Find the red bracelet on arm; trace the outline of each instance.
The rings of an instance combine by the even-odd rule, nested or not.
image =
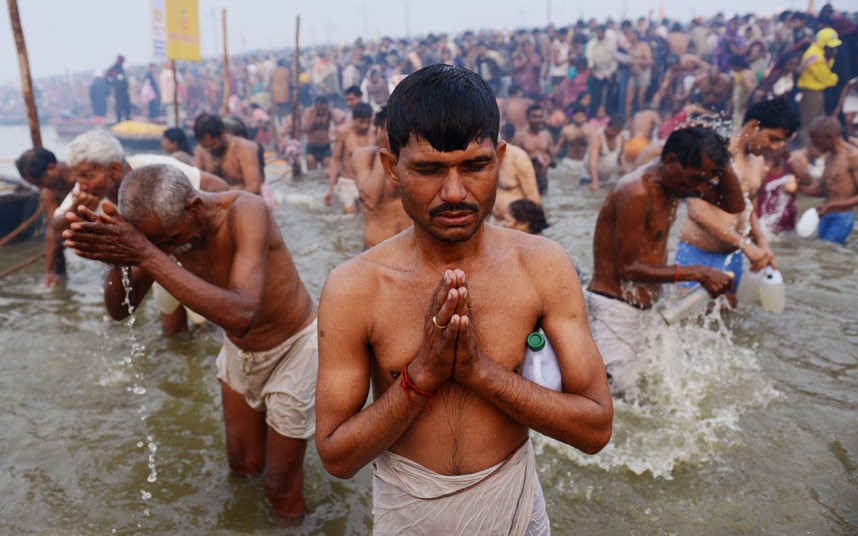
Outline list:
[[[402,369],[400,379],[400,386],[405,392],[409,401],[411,400],[411,391],[418,395],[429,399],[428,408],[431,412],[432,407],[431,403],[431,399],[435,396],[436,392],[432,392],[421,389],[415,385],[413,381],[409,377],[407,371],[407,363]]]
[[[676,284],[679,280],[680,275],[678,262],[675,262],[674,266],[675,268],[675,272],[674,277],[673,284]]]

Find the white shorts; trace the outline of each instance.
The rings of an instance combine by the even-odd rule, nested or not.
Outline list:
[[[318,363],[317,321],[311,323],[276,347],[266,351],[248,352],[240,349],[224,335],[224,345],[217,358],[218,379],[225,383],[234,391],[243,396],[250,407],[266,413],[266,423],[279,434],[285,437],[307,439],[313,436],[315,431],[315,391]]]
[[[651,311],[636,308],[618,299],[614,299],[585,290],[585,298],[591,333],[596,343],[610,378],[611,390],[616,394],[620,394],[637,382],[641,367],[640,357],[646,338],[647,325]]]

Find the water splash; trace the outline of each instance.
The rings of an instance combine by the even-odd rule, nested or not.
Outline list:
[[[131,354],[122,358],[122,363],[131,370],[135,362],[145,356],[145,346],[138,341],[134,329],[134,325],[136,317],[134,313],[135,309],[131,302],[131,295],[133,288],[131,280],[130,267],[122,267],[122,283],[125,294],[123,304],[127,309],[129,317],[125,324],[128,328],[128,339],[131,344]],[[156,454],[157,446],[152,435],[147,435],[145,445],[148,451],[147,458],[147,465],[149,472],[146,481],[151,484],[157,482]],[[134,380],[132,385],[125,389],[136,395],[143,395],[147,392],[145,387],[141,385],[143,378],[139,371],[133,370],[133,376]],[[148,415],[147,409],[144,403],[139,407],[138,412],[141,421],[146,422]],[[142,501],[147,501],[152,498],[152,493],[143,487],[140,491]],[[137,441],[137,448],[144,448],[144,441]],[[143,511],[145,516],[149,516],[148,508]]]
[[[627,391],[624,399],[615,400],[614,435],[608,446],[596,456],[588,456],[569,446],[539,435],[536,441],[539,451],[548,447],[581,467],[596,467],[606,471],[630,471],[638,475],[649,473],[656,478],[671,479],[679,466],[717,463],[722,453],[740,443],[744,432],[741,427],[741,418],[749,409],[763,407],[780,396],[769,379],[762,375],[755,351],[736,345],[717,307],[709,313],[703,312],[689,322],[673,326],[666,325],[660,317],[653,315],[647,328],[647,342],[641,354],[642,370],[639,383]],[[715,302],[723,305],[724,297]]]

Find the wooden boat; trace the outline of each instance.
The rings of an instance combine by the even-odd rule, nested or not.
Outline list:
[[[6,236],[31,217],[39,208],[40,197],[39,192],[20,179],[12,177],[0,177],[0,239]],[[41,218],[18,236],[17,240],[31,239],[41,224]]]

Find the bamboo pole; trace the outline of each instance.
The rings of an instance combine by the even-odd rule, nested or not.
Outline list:
[[[300,76],[301,72],[300,59],[300,15],[296,15],[295,48],[293,67],[293,87],[292,110],[292,139],[300,141],[301,123],[300,84]],[[297,162],[292,165],[292,176],[297,177],[301,175],[301,164]]]
[[[296,15],[295,49],[293,67],[293,99],[292,114],[293,118],[292,125],[292,138],[296,140],[300,139],[299,135],[301,124],[300,91],[300,76],[301,72],[300,61],[300,15]]]
[[[226,8],[222,8],[222,21],[223,43],[223,67],[224,89],[223,114],[227,114],[229,110],[228,103],[230,96],[230,87],[229,64],[228,53],[227,18],[227,13]]]
[[[7,0],[10,20],[18,54],[22,90],[31,138],[34,147],[42,147],[42,141],[36,105],[34,96],[27,51],[18,9],[17,0]]]

